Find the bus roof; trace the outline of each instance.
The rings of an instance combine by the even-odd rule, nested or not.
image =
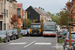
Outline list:
[[[33,24],[42,24],[40,23],[30,23]]]
[[[48,25],[56,25],[56,23],[54,22],[46,22],[43,24]]]

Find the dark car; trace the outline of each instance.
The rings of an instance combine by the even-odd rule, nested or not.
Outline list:
[[[66,36],[63,42],[63,46],[64,50],[67,48],[69,48],[69,31],[66,35]],[[75,45],[75,31],[72,31],[71,34],[71,39],[72,49],[75,50],[75,48],[72,47]]]
[[[3,40],[4,43],[9,42],[10,42],[10,38],[9,34],[5,31],[0,31],[0,36]]]
[[[60,31],[58,33],[58,38],[61,38],[63,33],[64,32]]]
[[[9,35],[10,36],[10,40],[13,40],[14,37],[13,36],[12,30],[7,30],[7,32]]]
[[[16,39],[20,38],[19,37],[19,33],[18,35],[17,29],[13,29],[15,36],[16,34]]]
[[[27,30],[21,30],[21,35],[23,36],[28,35],[27,32]]]

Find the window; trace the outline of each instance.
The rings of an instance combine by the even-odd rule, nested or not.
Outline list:
[[[11,2],[10,7],[12,7],[12,3]]]
[[[12,3],[12,0],[10,0],[10,3]]]
[[[1,13],[3,13],[3,3],[1,3]]]
[[[14,9],[16,9],[16,4],[14,4]]]
[[[8,16],[8,9],[7,11],[7,18]]]
[[[11,17],[12,19],[12,15],[11,13]]]
[[[4,30],[6,30],[6,24],[4,24]]]
[[[20,13],[20,9],[17,9],[17,15],[20,16],[21,12]]]
[[[5,5],[6,4],[6,0],[4,0]]]

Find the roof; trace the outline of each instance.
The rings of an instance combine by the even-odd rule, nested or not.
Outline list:
[[[37,8],[34,9],[40,13],[40,14],[45,16],[50,17],[48,13],[43,9]]]
[[[26,10],[31,7],[33,9],[39,14],[43,16],[50,17],[48,13],[43,9],[39,8],[35,8],[31,6],[29,6]]]
[[[36,11],[34,7],[30,6],[26,9],[27,12],[28,8],[32,7],[31,8],[39,14],[41,14],[37,11]]]
[[[43,23],[46,24],[51,24],[49,25],[57,24],[54,22],[49,22],[51,21]]]

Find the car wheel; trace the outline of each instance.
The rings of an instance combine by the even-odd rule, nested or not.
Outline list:
[[[10,38],[8,36],[8,42],[10,42]]]
[[[16,36],[14,36],[14,40],[16,40]]]
[[[7,38],[5,38],[4,43],[6,43],[8,41]]]

